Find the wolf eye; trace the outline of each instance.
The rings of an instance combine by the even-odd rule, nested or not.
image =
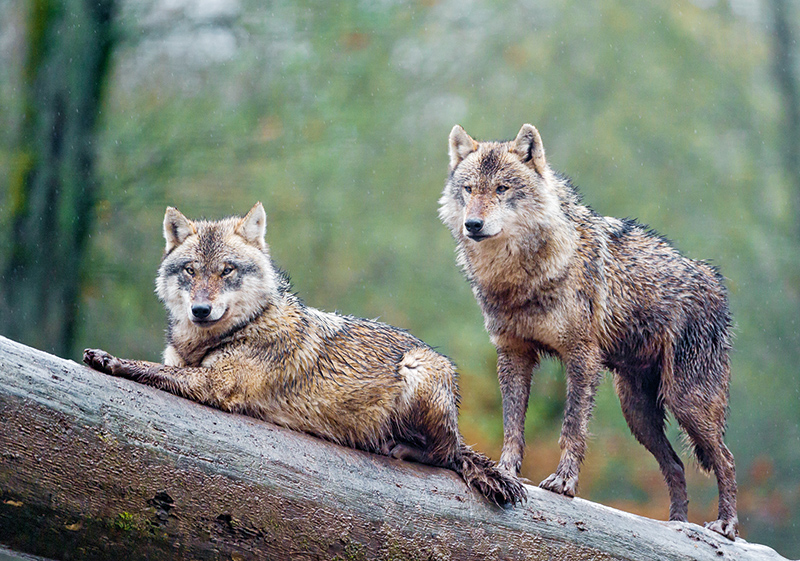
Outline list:
[[[230,275],[235,269],[235,267],[228,265],[227,264],[222,271],[221,276],[225,277],[226,276]]]
[[[189,265],[184,268],[184,269],[187,274],[192,277],[195,276],[195,269],[191,266]]]
[[[469,194],[471,194],[472,190],[472,187],[468,185],[464,185],[464,191],[465,191]]]
[[[496,193],[498,194],[502,194],[508,191],[509,187],[505,185],[499,185],[496,189]]]

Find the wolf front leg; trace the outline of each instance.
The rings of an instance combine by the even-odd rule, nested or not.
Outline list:
[[[507,346],[497,346],[498,355],[497,366],[499,383],[502,397],[504,437],[500,461],[498,467],[506,470],[514,475],[518,474],[521,467],[525,444],[524,429],[525,419],[530,393],[532,374],[539,361],[538,352],[525,349],[520,349]]]
[[[540,487],[569,496],[574,496],[577,490],[579,470],[585,454],[588,424],[593,409],[596,390],[602,378],[599,352],[588,346],[574,351],[566,361],[567,392],[563,424],[559,443],[561,450],[561,456],[556,471],[540,483]]]
[[[96,370],[115,376],[125,378],[169,392],[173,394],[199,402],[213,405],[214,400],[211,394],[211,372],[209,368],[197,367],[190,368],[169,366],[152,362],[121,359],[99,349],[85,349],[83,359],[84,363]]]

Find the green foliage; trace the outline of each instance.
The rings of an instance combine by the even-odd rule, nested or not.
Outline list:
[[[190,13],[172,12],[168,25],[160,25],[151,4],[127,5],[118,19],[122,42],[117,49],[98,144],[102,189],[85,282],[78,341],[129,357],[157,359],[162,349],[164,314],[151,289],[162,249],[161,222],[166,205],[176,206],[190,217],[242,214],[261,199],[269,216],[267,236],[276,262],[291,273],[298,291],[310,305],[383,320],[408,329],[455,360],[461,370],[462,429],[468,441],[497,457],[503,435],[494,353],[470,290],[454,263],[454,243],[437,218],[437,201],[447,173],[447,134],[459,122],[477,139],[512,138],[526,121],[540,128],[550,164],[571,176],[589,204],[602,214],[636,217],[671,238],[689,257],[711,259],[727,277],[737,330],[728,442],[737,459],[743,533],[748,540],[763,541],[787,555],[800,555],[794,529],[800,517],[800,410],[797,406],[798,312],[800,305],[800,269],[791,186],[780,167],[780,102],[771,78],[768,29],[758,20],[733,13],[725,2],[705,10],[694,3],[617,0],[589,4],[572,0],[524,3],[490,0],[397,3],[280,1],[247,2],[209,23]],[[629,435],[609,382],[601,388],[581,490],[583,496],[666,519],[666,491],[654,460]],[[523,475],[543,478],[555,467],[564,385],[562,366],[549,361],[536,376],[527,423],[529,447]],[[714,479],[690,476],[691,520],[701,522],[716,516]],[[198,46],[214,35],[221,43],[198,54],[177,50],[182,43]],[[13,96],[1,69],[0,94]],[[10,161],[10,144],[0,150],[0,164]]]
[[[121,512],[113,519],[112,526],[120,530],[126,531],[130,531],[135,529],[135,521],[134,517],[131,513],[127,512]]]

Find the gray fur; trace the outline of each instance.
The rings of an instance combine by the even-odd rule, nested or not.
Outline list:
[[[684,257],[663,238],[635,221],[600,216],[583,203],[568,179],[549,168],[538,130],[526,123],[512,142],[476,142],[458,125],[450,134],[450,173],[440,201],[440,216],[457,241],[457,258],[483,311],[486,328],[498,351],[498,375],[503,401],[504,442],[500,465],[514,474],[520,470],[524,449],[524,424],[532,373],[543,355],[554,355],[566,365],[567,397],[560,442],[562,455],[556,470],[540,486],[565,495],[575,495],[580,467],[585,455],[587,429],[602,371],[612,371],[623,412],[634,436],[656,457],[671,494],[670,520],[686,520],[688,503],[683,465],[664,434],[665,413],[670,410],[689,437],[701,468],[715,472],[719,489],[719,518],[708,527],[734,540],[737,532],[735,462],[723,440],[729,393],[730,312],[721,275],[711,265]]]

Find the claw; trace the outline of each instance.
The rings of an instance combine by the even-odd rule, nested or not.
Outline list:
[[[83,362],[94,369],[107,374],[113,374],[113,363],[118,360],[107,352],[97,349],[84,349]]]
[[[549,490],[559,494],[574,497],[577,489],[578,478],[576,476],[565,478],[555,473],[553,473],[538,485],[542,488]]]
[[[738,533],[738,520],[735,518],[731,519],[725,520],[720,519],[713,522],[707,522],[704,527],[718,533],[731,540],[735,540]]]

